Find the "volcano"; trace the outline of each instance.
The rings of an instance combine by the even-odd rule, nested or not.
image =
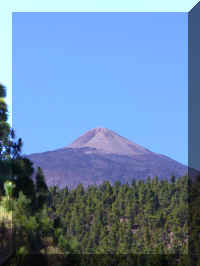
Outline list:
[[[187,167],[184,165],[166,156],[159,154],[153,152],[123,137],[111,130],[102,127],[98,127],[87,132],[74,141],[71,145],[57,150],[40,153],[31,154],[26,156],[28,158],[34,163],[34,167],[40,166],[43,170],[47,184],[51,186],[55,185],[61,188],[68,186],[69,188],[73,188],[81,183],[86,187],[89,185],[100,184],[106,180],[112,183],[119,181],[123,183],[130,183],[133,179],[143,179],[150,177],[158,176],[159,179],[167,179],[172,175],[179,177],[187,173]]]
[[[76,140],[70,145],[67,147],[75,148],[90,147],[106,153],[110,153],[122,155],[136,155],[149,153],[150,151],[132,142],[127,139],[108,129],[104,128],[96,128],[94,129],[89,131],[82,136],[80,137]]]

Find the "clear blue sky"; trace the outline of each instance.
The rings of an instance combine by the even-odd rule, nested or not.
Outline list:
[[[164,154],[187,165],[188,156],[187,151],[187,79],[187,13],[13,13],[13,125],[16,130],[17,136],[22,137],[24,142],[24,153],[42,152],[48,150],[52,150],[66,146],[87,130],[100,126],[106,127],[135,142],[155,152]]]

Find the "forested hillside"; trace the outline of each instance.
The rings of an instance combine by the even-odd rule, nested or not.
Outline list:
[[[51,189],[50,195],[51,203],[47,211],[49,217],[56,214],[59,220],[57,232],[67,241],[76,241],[79,246],[77,250],[80,253],[127,254],[131,253],[138,254],[147,254],[151,253],[158,254],[164,254],[177,253],[187,254],[188,250],[188,204],[187,177],[183,177],[175,181],[172,176],[171,182],[165,181],[159,182],[156,176],[151,182],[148,178],[146,182],[143,181],[133,182],[132,185],[123,185],[117,182],[112,186],[107,182],[97,187],[93,186],[84,191],[82,184],[72,191],[65,189],[61,190]],[[61,238],[58,242],[58,246],[62,246]],[[63,247],[63,253],[66,248]]]
[[[61,189],[57,186],[47,187],[43,170],[39,167],[35,170],[31,161],[21,155],[22,139],[15,140],[14,131],[7,122],[7,107],[4,101],[5,95],[5,88],[0,85],[0,214],[0,263],[7,260],[9,265],[15,266],[38,265],[140,265],[199,265],[199,248],[200,216],[199,212],[200,178],[191,180],[188,176],[175,177],[171,176],[170,180],[166,179],[160,180],[156,176],[152,178],[145,176],[140,180],[134,180],[130,183],[125,184],[117,181],[112,184],[106,181],[99,185],[92,185],[85,188],[82,183],[71,189],[67,187]],[[34,183],[32,177],[35,173]],[[37,254],[38,256],[30,257]]]
[[[86,254],[100,255],[104,254],[127,255],[176,255],[179,265],[184,265],[185,257],[188,253],[189,230],[188,225],[189,214],[188,207],[188,176],[177,178],[176,180],[172,177],[170,181],[159,181],[156,177],[151,180],[147,178],[146,181],[133,181],[131,185],[116,182],[112,187],[108,181],[99,186],[90,186],[85,190],[81,184],[71,191],[66,188],[61,190],[57,187],[51,187],[48,192],[42,194],[44,199],[40,198],[40,204],[35,206],[31,204],[31,200],[26,197],[23,193],[19,193],[19,197],[14,203],[13,220],[15,235],[15,244],[17,248],[17,254],[62,254],[66,256],[72,254],[78,255],[83,259]]]
[[[37,187],[39,188],[36,193],[37,199],[33,205],[30,199],[21,192],[19,194],[17,200],[12,200],[13,214],[14,239],[16,247],[17,254],[62,254],[66,255],[73,254],[114,254],[118,255],[123,254],[157,254],[164,255],[175,254],[188,255],[188,176],[181,177],[175,180],[173,176],[170,181],[165,180],[161,181],[156,177],[151,180],[147,178],[146,181],[133,181],[131,185],[116,182],[112,187],[109,182],[105,182],[101,185],[97,186],[91,186],[86,189],[80,184],[73,190],[64,189],[60,190],[56,187],[51,187],[49,191],[42,187],[42,171],[40,170],[37,175]]]

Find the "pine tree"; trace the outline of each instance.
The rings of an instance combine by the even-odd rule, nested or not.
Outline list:
[[[36,178],[36,193],[37,201],[37,205],[38,209],[40,207],[47,201],[49,192],[48,189],[47,184],[46,186],[44,175],[42,170],[39,166],[37,169]]]
[[[20,155],[22,144],[22,140],[18,138],[18,141],[15,141],[15,133],[13,129],[12,129],[7,121],[8,119],[8,112],[7,105],[5,101],[6,94],[6,90],[4,86],[0,83],[0,190],[3,191],[3,183],[7,180],[12,180],[14,175],[12,167],[12,164],[13,160],[20,157]]]
[[[15,158],[19,157],[19,155],[21,151],[22,144],[22,140],[20,139],[19,138],[17,142],[14,141],[15,137],[15,134],[14,129],[12,129],[7,121],[8,119],[8,112],[7,105],[5,101],[6,94],[6,90],[4,86],[0,84],[0,161],[5,160],[11,158],[15,159]]]
[[[18,197],[20,191],[21,191],[32,201],[32,205],[34,208],[35,204],[35,188],[32,176],[34,172],[33,163],[28,159],[24,157],[20,158],[19,158],[12,161],[12,171],[14,174],[13,181],[15,182],[16,186],[14,193],[14,197]]]
[[[8,123],[7,122],[8,116],[8,112],[7,105],[4,99],[6,96],[6,92],[5,88],[1,83],[0,86],[0,149],[1,147],[0,152],[1,158],[2,160],[4,150],[4,146],[3,145],[6,139],[7,139],[10,132],[10,127]]]
[[[13,128],[11,128],[7,121],[8,119],[8,112],[7,105],[5,101],[6,94],[6,90],[4,86],[0,84],[0,188],[2,191],[3,183],[7,180],[13,181],[16,185],[14,196],[17,196],[20,190],[24,192],[24,194],[33,200],[34,196],[34,184],[31,178],[34,170],[33,170],[31,161],[26,158],[23,158],[21,155],[22,141],[20,137],[16,142],[15,139],[15,132]]]

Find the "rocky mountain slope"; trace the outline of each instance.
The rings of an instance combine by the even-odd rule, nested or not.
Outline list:
[[[155,153],[138,145],[131,141],[106,128],[96,128],[87,132],[76,140],[70,145],[61,149],[41,153],[33,154],[26,156],[33,161],[35,166],[40,166],[43,170],[45,175],[46,181],[49,186],[56,185],[62,188],[66,186],[72,188],[81,183],[85,186],[92,184],[100,184],[105,180],[109,180],[112,183],[116,181],[127,182],[131,182],[133,178],[138,179],[144,179],[148,176],[152,177],[157,176],[160,178],[169,178],[172,174],[176,176],[183,176],[187,171],[187,167],[166,156]]]

